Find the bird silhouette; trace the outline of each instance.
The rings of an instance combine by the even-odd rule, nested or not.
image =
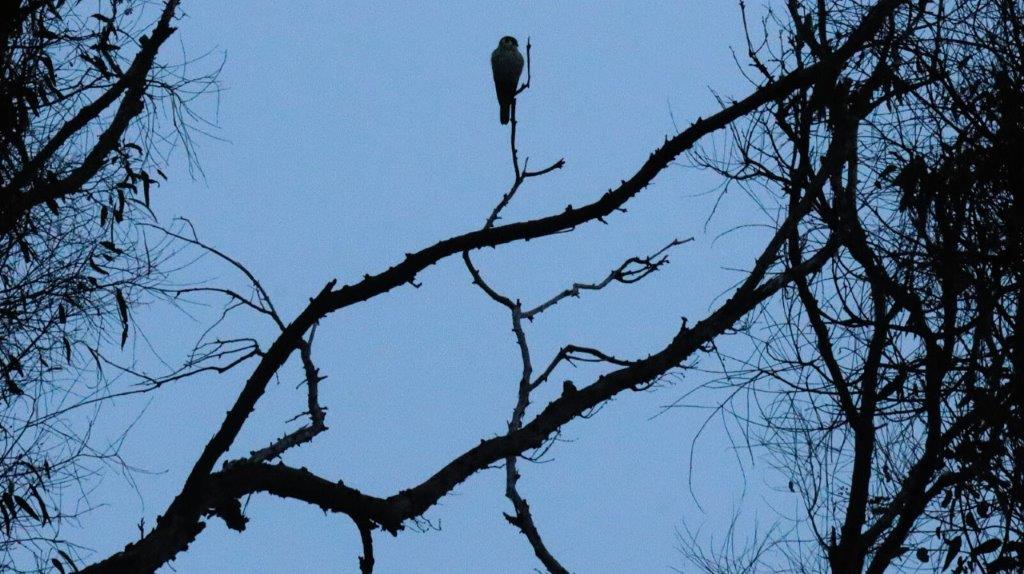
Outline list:
[[[497,48],[492,52],[491,63],[496,92],[500,108],[500,122],[504,125],[509,123],[519,81],[524,65],[524,59],[518,48],[518,41],[513,36],[505,36],[500,40]]]

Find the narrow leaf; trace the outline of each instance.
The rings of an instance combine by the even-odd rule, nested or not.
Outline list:
[[[13,497],[18,506],[24,510],[28,514],[33,518],[37,520],[40,520],[38,513],[31,507],[27,500],[20,496],[15,494]]]
[[[992,538],[980,544],[972,550],[971,555],[976,556],[992,552],[998,549],[1001,545],[1001,540],[996,538]]]
[[[127,340],[128,334],[128,309],[126,301],[120,288],[115,290],[115,295],[122,324],[122,330],[121,347],[123,348]]]
[[[948,548],[942,569],[944,570],[949,567],[956,556],[959,552],[962,545],[962,537],[959,535],[948,543]]]

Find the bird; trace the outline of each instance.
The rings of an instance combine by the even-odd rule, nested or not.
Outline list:
[[[500,40],[496,49],[492,52],[491,63],[497,98],[500,106],[500,123],[504,125],[509,123],[520,76],[524,66],[524,59],[518,48],[517,39],[511,36],[504,36]]]
[[[562,395],[565,396],[571,395],[579,391],[578,390],[573,381],[569,380],[565,380],[563,383]]]

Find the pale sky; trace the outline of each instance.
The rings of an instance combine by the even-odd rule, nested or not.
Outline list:
[[[674,2],[221,2],[186,0],[171,56],[212,54],[195,69],[212,66],[225,54],[220,99],[207,98],[196,108],[217,124],[213,138],[196,135],[204,177],[191,179],[180,155],[155,201],[161,220],[189,216],[203,239],[250,266],[289,318],[332,277],[344,283],[386,268],[411,252],[445,237],[478,228],[512,181],[507,128],[499,125],[488,55],[503,34],[533,41],[533,87],[519,99],[520,149],[536,168],[565,156],[566,169],[527,183],[506,214],[506,221],[543,215],[594,200],[634,172],[666,136],[719,109],[712,92],[739,97],[749,92],[729,49],[745,54],[737,4],[724,0],[681,0]],[[480,439],[503,432],[515,401],[519,357],[506,312],[474,288],[459,258],[451,258],[421,274],[422,289],[402,288],[328,318],[319,329],[313,355],[327,380],[320,389],[330,432],[285,457],[285,461],[382,497],[418,483]],[[677,530],[685,525],[718,533],[738,507],[771,521],[774,510],[762,498],[787,480],[732,449],[717,418],[691,452],[691,444],[709,410],[661,410],[707,378],[694,370],[670,387],[619,396],[590,419],[572,422],[542,464],[521,463],[521,486],[549,548],[570,570],[581,572],[665,572],[688,567],[678,550]],[[669,342],[683,315],[697,321],[728,289],[760,248],[756,229],[723,234],[738,225],[766,221],[741,190],[729,191],[708,223],[720,181],[678,162],[605,225],[594,223],[567,234],[479,253],[475,259],[495,286],[534,305],[576,281],[595,281],[630,256],[651,253],[674,238],[695,238],[672,253],[672,264],[637,285],[619,285],[558,305],[527,328],[534,354],[542,365],[566,342],[592,346],[621,357],[645,356]],[[139,493],[121,477],[110,475],[88,500],[102,506],[64,534],[105,556],[138,536],[139,519],[151,525],[175,493],[248,375],[244,368],[222,377],[198,377],[107,408],[102,430],[113,436],[145,408],[123,448]],[[360,539],[350,520],[298,502],[257,495],[248,502],[249,529],[232,533],[217,518],[166,572],[357,572]],[[540,567],[524,537],[505,521],[504,472],[495,469],[475,475],[425,515],[437,530],[376,536],[377,573],[531,572]],[[284,422],[302,411],[305,399],[293,364],[257,407],[232,453],[240,456],[295,427]],[[196,320],[156,303],[135,318],[167,362],[179,361],[214,310],[193,309]],[[586,385],[596,370],[561,370],[550,389],[538,393],[532,413],[557,394],[565,377]],[[234,334],[270,341],[274,331],[255,318],[231,324]],[[201,263],[193,274],[238,285],[228,269]]]

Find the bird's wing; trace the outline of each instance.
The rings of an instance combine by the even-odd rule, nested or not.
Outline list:
[[[522,66],[522,61],[521,56],[518,60],[514,57],[518,55],[504,50],[498,49],[492,53],[491,59],[493,76],[497,95],[500,102],[508,102],[514,98],[519,76]]]
[[[516,79],[517,84],[523,70],[524,66],[524,59],[522,54],[518,50],[514,50],[512,56],[513,75]]]

